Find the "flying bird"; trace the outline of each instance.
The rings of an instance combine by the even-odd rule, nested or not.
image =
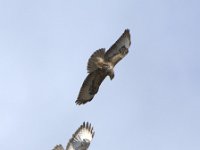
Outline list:
[[[95,133],[93,130],[93,128],[90,123],[87,122],[87,123],[84,122],[76,131],[72,136],[72,137],[69,141],[66,147],[66,150],[86,150],[88,149],[93,138]],[[52,149],[55,150],[65,150],[61,144],[57,145]]]
[[[127,28],[124,32],[114,44],[106,51],[104,47],[100,49],[95,51],[91,56],[88,61],[87,68],[88,75],[87,76],[83,83],[81,88],[77,99],[75,103],[78,105],[84,104],[92,100],[95,95],[98,91],[101,84],[107,75],[108,76],[109,76],[111,80],[114,78],[114,68],[116,64],[128,54],[128,50],[131,44],[131,41],[130,32]]]

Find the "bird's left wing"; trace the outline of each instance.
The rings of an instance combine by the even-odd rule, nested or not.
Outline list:
[[[84,104],[92,100],[95,95],[98,91],[101,84],[107,75],[107,73],[105,69],[104,70],[102,69],[98,69],[92,72],[93,73],[88,74],[82,85],[77,99],[75,103],[78,105]]]
[[[76,131],[72,136],[72,137],[69,141],[67,145],[66,150],[87,150],[94,136],[95,132],[94,133],[93,128],[90,123],[87,122],[87,123],[84,122]]]

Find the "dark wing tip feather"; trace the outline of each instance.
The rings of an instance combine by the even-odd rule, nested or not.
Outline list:
[[[128,29],[125,29],[124,33],[125,32],[129,33],[130,31],[130,29],[126,28]]]
[[[79,99],[78,99],[75,101],[76,105],[81,105],[86,103],[92,100],[94,98],[92,98],[87,100]]]
[[[131,44],[131,39],[130,30],[129,29],[125,29],[125,30],[122,36],[127,36],[130,42],[129,47]]]
[[[82,127],[82,128],[86,128],[91,134],[93,139],[95,133],[94,130],[93,125],[92,127],[91,123],[87,122],[83,122]]]
[[[85,104],[79,99],[78,98],[75,102],[77,106],[78,105]]]

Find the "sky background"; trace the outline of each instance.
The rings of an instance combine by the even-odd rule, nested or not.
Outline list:
[[[0,120],[0,144],[2,150],[51,150],[57,143],[65,146],[77,128],[85,121],[91,122],[94,127],[96,133],[89,149],[94,150],[108,149],[113,150],[190,150],[200,150],[200,27],[200,2],[196,0],[130,0],[112,1],[104,0],[100,1],[88,0],[81,1],[73,0],[0,0]],[[75,102],[82,84],[87,74],[86,68],[88,59],[93,52],[100,48],[109,48],[123,32],[126,27],[130,29],[132,41],[129,53],[115,68],[115,78],[111,82],[108,76],[102,84],[98,93],[92,101],[83,106],[76,106]]]

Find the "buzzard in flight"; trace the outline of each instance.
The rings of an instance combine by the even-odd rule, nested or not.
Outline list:
[[[94,136],[95,132],[94,133],[93,128],[90,123],[87,122],[87,123],[84,122],[76,131],[72,136],[72,137],[69,141],[66,147],[66,150],[87,150]],[[61,144],[57,145],[52,149],[55,150],[65,150]]]
[[[87,70],[89,74],[88,75],[84,81],[80,90],[76,103],[77,104],[79,105],[84,104],[92,100],[95,94],[97,93],[100,86],[102,82],[105,78],[107,76],[109,76],[111,80],[114,78],[114,67],[121,59],[125,57],[131,44],[130,32],[127,28],[122,35],[119,38],[107,51],[103,48],[100,49],[95,51],[91,56],[88,61]]]

